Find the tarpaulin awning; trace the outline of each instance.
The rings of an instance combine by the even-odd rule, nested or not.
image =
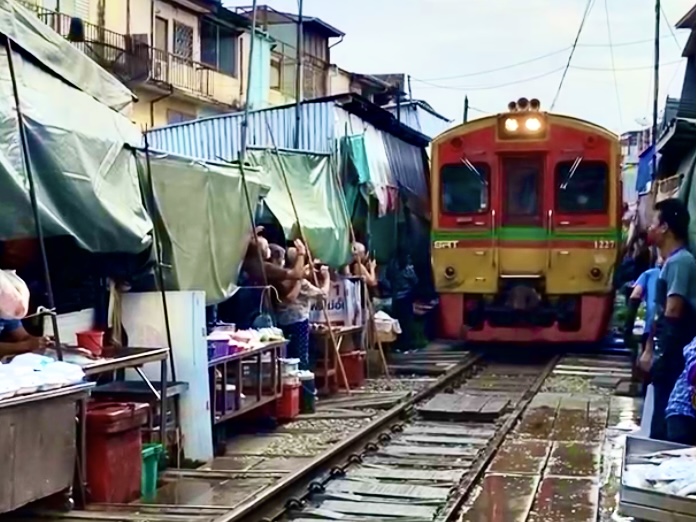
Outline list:
[[[34,13],[14,0],[0,0],[0,33],[9,39],[55,75],[107,106],[118,111],[130,106],[134,98],[133,93],[116,78],[88,57],[62,36],[40,20]],[[53,100],[57,95],[52,92],[49,97]]]
[[[284,152],[275,152],[268,150],[256,150],[247,152],[249,161],[263,169],[261,180],[271,188],[264,202],[282,226],[286,237],[291,238],[297,222],[291,200],[283,177],[285,173],[302,228],[314,256],[333,267],[338,267],[346,263],[350,257],[349,224],[345,201],[337,179],[331,171],[331,157],[311,154]]]
[[[132,148],[140,145],[142,137],[138,127],[124,116],[98,100],[96,90],[115,93],[114,78],[107,82],[100,68],[39,22],[29,19],[30,14],[7,0],[0,0],[0,30],[16,39],[12,56],[29,145],[29,155],[35,180],[41,220],[46,236],[72,236],[80,247],[92,252],[111,253],[140,253],[150,245],[151,221],[144,208],[138,183],[136,158]],[[35,226],[30,204],[28,179],[24,168],[18,122],[7,55],[3,48],[0,52],[0,233],[0,240],[35,237]],[[97,88],[92,82],[95,76],[102,79]],[[71,72],[66,70],[71,64],[76,68]]]
[[[153,214],[161,247],[166,289],[171,290],[205,290],[207,305],[217,304],[229,298],[235,292],[239,271],[252,233],[250,216],[244,193],[243,180],[239,166],[196,161],[180,156],[161,154],[151,154],[151,168],[154,205]],[[268,191],[268,187],[260,182],[258,169],[246,168],[245,173],[251,204],[255,205]],[[150,194],[145,157],[141,152],[139,159],[143,192]]]

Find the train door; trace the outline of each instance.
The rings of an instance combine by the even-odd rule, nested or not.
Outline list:
[[[541,154],[528,154],[526,155],[504,156],[500,159],[501,170],[501,227],[498,231],[497,236],[500,247],[500,273],[501,277],[520,276],[535,276],[543,273],[544,263],[543,244],[545,240],[545,233],[543,228],[546,203],[544,191],[545,181],[545,156]]]

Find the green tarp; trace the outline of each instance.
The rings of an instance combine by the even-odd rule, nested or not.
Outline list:
[[[239,270],[251,235],[251,225],[239,166],[200,162],[178,156],[152,154],[151,167],[154,195],[154,209],[150,210],[156,225],[161,248],[167,290],[205,290],[207,305],[221,303],[235,292]],[[260,182],[258,169],[250,168],[244,170],[253,207],[269,189]],[[142,153],[139,158],[142,188],[152,205],[152,200],[145,159]]]
[[[140,253],[149,247],[152,224],[141,201],[135,155],[131,147],[141,146],[142,133],[127,117],[115,111],[130,103],[130,91],[28,11],[7,0],[0,0],[0,31],[14,41],[12,56],[29,145],[30,164],[35,181],[41,222],[46,236],[72,236],[81,248],[91,252],[108,253]],[[23,162],[17,114],[6,52],[1,50],[0,62],[0,241],[35,237],[35,224],[29,199],[29,182]]]
[[[346,208],[346,204],[336,178],[332,173],[330,157],[310,154],[282,152],[276,153],[269,150],[248,151],[248,161],[263,168],[262,181],[271,187],[265,203],[281,225],[287,238],[292,238],[297,221],[283,176],[285,173],[302,228],[314,256],[333,267],[344,265],[350,257],[350,230]]]

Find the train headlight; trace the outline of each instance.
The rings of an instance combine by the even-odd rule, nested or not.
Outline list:
[[[539,131],[541,129],[542,125],[541,120],[535,117],[531,117],[525,120],[525,127],[528,131],[535,132]]]
[[[448,279],[452,279],[456,276],[456,271],[454,267],[450,266],[449,266],[445,268],[444,273],[446,278]]]
[[[597,281],[601,279],[603,274],[601,269],[597,267],[593,267],[590,271],[589,275],[591,279]]]
[[[509,118],[505,120],[505,130],[509,132],[514,132],[518,130],[519,126],[517,119],[513,118]]]

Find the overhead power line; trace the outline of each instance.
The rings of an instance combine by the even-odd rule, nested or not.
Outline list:
[[[615,60],[614,49],[612,44],[613,40],[609,7],[609,0],[604,0],[604,4],[606,20],[608,39],[610,54],[613,79],[616,102],[618,117],[619,115],[619,122],[622,129],[623,127],[623,120],[620,95]]]
[[[471,91],[490,90],[544,78],[565,70],[563,66],[533,76],[520,78],[497,84],[487,85],[460,86],[454,85],[445,85],[432,82],[427,80],[411,77],[412,81],[438,89],[458,91]],[[570,65],[570,69],[591,72],[626,72],[652,69],[654,65],[648,65],[618,68],[606,68],[575,66]],[[681,64],[683,60],[662,63],[660,67]]]
[[[573,44],[565,67],[562,74],[556,94],[550,107],[550,110],[553,111],[559,97],[569,69],[583,29],[590,12],[594,3],[594,0],[588,0]]]
[[[479,70],[474,72],[445,77],[425,78],[420,81],[430,81],[434,82],[452,80],[477,76],[503,71],[543,60],[547,58],[562,54],[571,50],[572,46],[566,46],[566,47],[521,61],[490,69]],[[627,46],[631,46],[648,43],[653,43],[654,39],[646,39],[615,43],[613,45],[603,44],[578,44],[577,48],[604,48],[611,47],[615,48]],[[662,38],[667,38],[670,36],[665,36]]]

